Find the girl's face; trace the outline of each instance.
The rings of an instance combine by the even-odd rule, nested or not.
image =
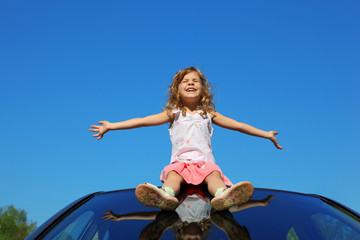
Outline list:
[[[181,100],[186,102],[190,101],[192,102],[196,101],[199,102],[202,95],[202,91],[203,89],[200,77],[199,76],[196,72],[191,72],[187,74],[186,74],[180,83],[178,88]]]

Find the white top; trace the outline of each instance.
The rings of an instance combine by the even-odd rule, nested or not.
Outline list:
[[[204,162],[208,162],[215,163],[215,160],[212,154],[211,140],[212,138],[213,130],[211,118],[209,114],[202,116],[200,114],[202,110],[199,110],[193,115],[187,113],[186,116],[183,116],[180,110],[173,110],[174,115],[174,120],[172,124],[169,129],[170,137],[172,144],[172,150],[171,163],[177,162],[196,163],[203,164]]]
[[[192,195],[188,195],[182,203],[177,207],[175,211],[177,212],[182,222],[186,222],[190,223],[195,222],[199,222],[204,219],[208,219],[210,216],[211,209],[210,200],[197,195],[198,194],[194,194]]]

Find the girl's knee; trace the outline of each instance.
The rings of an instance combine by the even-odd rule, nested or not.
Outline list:
[[[209,180],[216,179],[221,179],[222,181],[221,173],[218,171],[213,171],[212,173],[208,175],[205,179],[205,182],[208,182]]]
[[[172,171],[168,173],[167,178],[181,178],[181,177],[177,172],[173,171]]]
[[[221,173],[218,171],[213,171],[209,176],[221,178]]]
[[[184,181],[182,177],[176,172],[174,171],[170,171],[172,172],[169,172],[167,176],[166,181],[179,181],[181,183]]]

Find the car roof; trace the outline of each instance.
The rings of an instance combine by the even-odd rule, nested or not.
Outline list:
[[[236,211],[230,212],[211,213],[211,229],[207,233],[208,239],[220,239],[229,237],[227,232],[223,230],[227,227],[222,226],[223,222],[237,228],[239,232],[245,234],[243,239],[282,239],[284,235],[296,236],[300,239],[314,239],[314,235],[321,233],[309,233],[311,227],[324,220],[334,224],[335,220],[342,223],[345,222],[352,226],[355,232],[360,231],[360,215],[356,212],[337,202],[325,197],[314,194],[306,194],[288,191],[260,188],[255,188],[254,194],[250,201],[240,209]],[[152,222],[149,220],[129,220],[117,221],[105,220],[101,218],[105,212],[109,210],[120,215],[138,213],[156,213],[157,218],[164,217],[160,213],[159,209],[147,207],[138,202],[134,193],[134,189],[124,189],[124,190],[96,192],[85,196],[73,202],[56,214],[31,234],[27,239],[30,240],[42,236],[53,229],[55,225],[60,223],[66,218],[75,212],[82,208],[87,208],[84,212],[92,210],[97,215],[98,221],[103,221],[109,229],[116,229],[117,232],[122,232],[124,239],[137,239]],[[171,228],[164,233],[161,239],[173,239],[179,230]],[[335,227],[339,228],[342,226],[340,223]],[[246,237],[248,233],[249,238]]]

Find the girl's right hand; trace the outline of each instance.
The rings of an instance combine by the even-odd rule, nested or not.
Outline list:
[[[283,149],[283,147],[279,145],[275,136],[279,133],[275,131],[269,131],[268,133],[270,134],[269,139],[272,141],[276,148],[281,149],[279,150]]]
[[[111,123],[107,121],[99,121],[99,124],[103,124],[101,126],[93,125],[91,125],[91,129],[90,127],[89,131],[96,132],[98,133],[91,136],[96,137],[97,137],[97,140],[100,140],[106,132],[107,132],[111,129],[109,127]]]

